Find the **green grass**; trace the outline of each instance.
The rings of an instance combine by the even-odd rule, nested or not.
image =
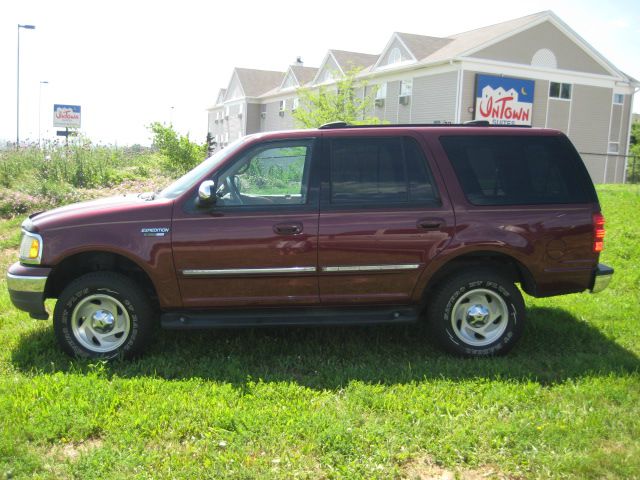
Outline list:
[[[471,474],[520,478],[640,478],[640,189],[636,186],[602,186],[599,192],[607,222],[607,239],[602,261],[617,269],[610,288],[598,295],[580,294],[544,299],[527,298],[529,323],[521,343],[506,358],[471,360],[451,358],[430,345],[422,327],[231,330],[207,332],[160,332],[146,357],[133,362],[105,364],[70,360],[56,348],[50,322],[34,321],[11,307],[6,291],[0,294],[0,474],[14,478],[422,478],[451,471],[462,478]],[[5,267],[16,253],[18,220],[0,223],[1,261]]]

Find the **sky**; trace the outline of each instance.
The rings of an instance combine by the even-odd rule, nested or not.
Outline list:
[[[34,24],[35,30],[20,30],[20,138],[35,141],[56,136],[52,124],[54,103],[82,105],[82,133],[96,143],[125,145],[150,143],[149,124],[155,121],[172,123],[177,130],[200,142],[205,140],[207,125],[206,108],[214,103],[219,89],[228,85],[234,66],[283,71],[300,55],[307,66],[318,66],[329,48],[376,54],[381,52],[394,31],[434,36],[445,36],[550,9],[617,67],[633,77],[640,79],[640,0],[533,0],[477,2],[464,0],[443,2],[405,0],[401,2],[325,0],[313,2],[283,0],[222,2],[186,0],[175,1],[117,0],[8,0],[3,3],[0,18],[0,123],[0,141],[16,140],[17,24]],[[634,111],[640,113],[640,91],[636,96]]]

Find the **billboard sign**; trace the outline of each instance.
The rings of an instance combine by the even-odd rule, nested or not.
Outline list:
[[[54,104],[53,127],[81,128],[81,107],[76,105],[68,105]]]
[[[523,125],[532,126],[533,105],[535,82],[531,80],[477,74],[476,82],[475,120],[485,120],[495,125]]]

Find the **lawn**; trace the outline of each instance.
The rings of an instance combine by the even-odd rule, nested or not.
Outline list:
[[[56,346],[50,321],[35,321],[11,307],[4,285],[0,293],[0,478],[235,478],[439,478],[454,475],[465,478],[640,478],[640,188],[636,186],[605,186],[598,188],[607,222],[607,239],[602,261],[617,269],[611,286],[599,295],[581,294],[545,299],[526,298],[529,322],[521,343],[505,358],[465,360],[446,356],[430,344],[422,326],[328,329],[275,329],[198,332],[160,332],[146,357],[133,362],[105,364],[69,360]],[[0,221],[0,262],[3,269],[16,257],[20,219]]]

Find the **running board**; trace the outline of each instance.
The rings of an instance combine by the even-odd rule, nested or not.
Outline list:
[[[184,311],[165,312],[161,316],[161,326],[166,329],[197,329],[239,327],[281,326],[328,326],[351,325],[392,324],[415,322],[419,319],[420,308],[413,306],[381,306],[377,307],[311,308],[264,309],[240,310]]]

